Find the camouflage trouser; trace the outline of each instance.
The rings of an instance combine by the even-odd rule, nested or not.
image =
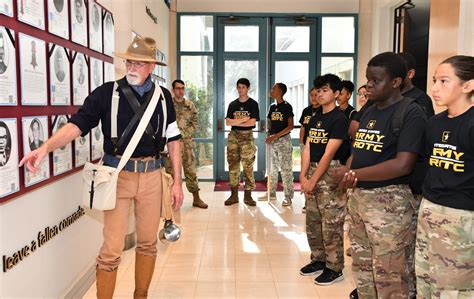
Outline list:
[[[200,190],[198,184],[198,180],[196,172],[196,161],[194,153],[195,143],[194,139],[183,139],[183,150],[182,161],[185,178],[186,188],[187,186],[188,191],[192,193]],[[174,176],[171,162],[168,155],[164,155],[165,164],[166,172]]]
[[[253,133],[251,130],[245,131],[239,131],[233,130],[228,134],[227,157],[227,161],[229,165],[229,183],[230,187],[238,187],[240,182],[240,164],[242,164],[243,176],[245,183],[245,190],[255,190],[255,185],[254,172],[253,168],[255,159],[256,149],[254,142]]]
[[[351,249],[353,261],[353,272],[356,279],[359,297],[366,299],[378,298],[385,299],[399,298],[404,299],[409,297],[409,273],[407,257],[407,249],[414,240],[412,225],[414,198],[408,185],[393,185],[384,187],[371,189],[362,189],[358,188],[348,191],[349,200],[348,205],[351,222],[349,233],[351,240]]]
[[[333,180],[326,172],[320,179],[312,194],[308,196],[307,200],[306,223],[306,232],[308,241],[311,251],[311,260],[325,262],[327,267],[334,271],[339,272],[344,268],[344,253],[343,244],[344,232],[343,227],[346,214],[346,210],[347,198],[343,189],[339,187],[338,182]],[[311,163],[306,177],[309,179],[316,169],[317,163]],[[335,164],[329,168],[338,167]]]
[[[415,242],[412,242],[406,247],[407,251],[406,256],[407,254],[407,259],[409,274],[409,290],[410,298],[414,298],[416,295],[416,286],[415,263]],[[413,207],[414,209],[411,226],[413,238],[415,239],[417,228],[418,215],[421,201],[422,199],[422,195],[414,195]]]
[[[271,158],[270,163],[271,163],[269,179],[270,181],[270,194],[275,194],[276,192],[278,181],[278,171],[282,172],[281,173],[284,188],[284,192],[285,198],[289,198],[292,199],[294,195],[293,179],[292,162],[292,143],[290,134],[288,134],[275,140],[270,144]]]
[[[446,207],[433,203],[423,197],[420,209],[416,242],[416,256],[417,294],[418,298],[474,298],[474,211],[463,210]]]

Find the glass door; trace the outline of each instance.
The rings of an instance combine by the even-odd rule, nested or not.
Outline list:
[[[299,121],[301,115],[304,108],[308,106],[309,100],[309,92],[313,85],[313,81],[316,75],[317,66],[316,53],[316,18],[311,18],[296,17],[294,18],[273,18],[271,30],[272,34],[271,39],[271,53],[270,58],[271,72],[270,81],[271,85],[278,82],[284,83],[288,89],[284,99],[292,105],[294,116],[294,123],[295,127],[291,134],[293,145],[293,168],[295,179],[299,179],[299,174],[301,167],[301,156],[299,146],[299,132],[300,128]],[[272,103],[268,103],[267,108]]]
[[[231,17],[219,17],[217,35],[218,48],[217,83],[218,106],[217,135],[217,180],[228,180],[227,145],[227,137],[231,128],[225,125],[225,116],[230,102],[238,98],[236,83],[239,78],[246,78],[250,80],[249,96],[259,103],[261,121],[258,122],[253,132],[257,147],[256,160],[254,164],[255,180],[261,180],[264,176],[265,159],[264,146],[264,133],[265,109],[267,84],[266,80],[267,68],[266,56],[267,48],[267,18]]]

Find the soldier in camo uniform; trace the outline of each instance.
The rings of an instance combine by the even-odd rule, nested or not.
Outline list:
[[[307,138],[302,158],[300,179],[302,191],[307,195],[306,234],[311,251],[311,262],[300,269],[300,274],[308,276],[318,274],[314,281],[317,285],[330,285],[344,279],[342,271],[344,267],[344,261],[343,244],[344,232],[343,228],[346,211],[347,198],[344,190],[340,187],[338,182],[327,175],[327,169],[338,167],[350,154],[350,145],[348,133],[349,121],[336,105],[336,100],[342,89],[342,83],[338,76],[330,74],[315,78],[314,83],[317,93],[317,98],[322,107],[311,117],[307,126]]]
[[[181,134],[183,142],[183,153],[182,157],[186,186],[189,192],[193,194],[193,206],[204,209],[208,208],[208,206],[199,196],[199,189],[196,171],[196,161],[194,153],[194,149],[196,145],[194,140],[195,132],[198,124],[197,111],[193,102],[184,98],[185,94],[185,83],[181,80],[174,80],[172,86],[174,95],[173,102],[176,113],[177,120],[177,124]],[[169,157],[164,155],[166,171],[172,175],[174,175]]]
[[[269,176],[269,183],[270,189],[268,193],[269,198],[276,198],[276,190],[278,182],[278,172],[281,171],[284,188],[284,193],[285,197],[282,203],[283,206],[291,206],[294,194],[292,164],[292,143],[290,134],[294,126],[294,116],[292,106],[286,101],[283,98],[287,90],[286,84],[281,83],[276,83],[272,88],[270,92],[271,97],[277,102],[271,105],[267,116],[269,123],[268,137],[266,139],[266,143],[270,145],[271,159],[271,170]]]
[[[415,259],[417,282],[417,294],[419,298],[456,298],[461,299],[474,298],[474,106],[472,101],[474,93],[474,56],[453,56],[442,62],[435,71],[432,92],[435,103],[440,106],[446,106],[447,110],[432,117],[428,123],[426,138],[426,150],[428,169],[423,187],[423,198],[419,212]]]
[[[406,65],[396,53],[387,52],[375,56],[369,61],[366,71],[368,96],[375,104],[368,108],[362,117],[354,140],[352,156],[344,167],[329,170],[330,175],[341,182],[343,187],[355,187],[349,194],[348,206],[351,223],[349,234],[351,239],[354,275],[357,281],[357,291],[354,297],[367,298],[409,298],[409,274],[407,249],[414,241],[412,222],[415,203],[415,199],[409,186],[410,177],[419,154],[421,154],[426,126],[426,117],[421,107],[415,103],[410,103],[406,109],[402,125],[397,135],[392,130],[392,119],[396,109],[406,101],[401,95],[401,86],[406,73]]]
[[[237,90],[239,94],[239,98],[230,103],[227,111],[226,120],[226,125],[231,127],[231,131],[228,136],[227,159],[229,166],[229,184],[231,188],[231,196],[225,201],[225,205],[231,205],[239,202],[238,191],[240,180],[240,166],[242,163],[243,173],[243,177],[245,182],[244,203],[250,206],[256,206],[256,202],[252,198],[251,193],[255,188],[255,182],[253,168],[256,151],[252,129],[255,128],[256,122],[260,120],[258,103],[247,95],[250,84],[249,80],[243,77],[237,81]]]

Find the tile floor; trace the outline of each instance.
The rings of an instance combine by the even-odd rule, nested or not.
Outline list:
[[[269,202],[258,202],[257,207],[248,207],[242,202],[243,192],[239,194],[241,201],[238,205],[227,207],[222,204],[230,192],[213,192],[213,183],[201,183],[201,196],[209,205],[207,211],[191,207],[191,194],[185,191],[185,200],[179,216],[182,235],[178,242],[166,245],[159,243],[158,248],[158,256],[155,271],[149,291],[149,298],[309,298],[346,299],[354,286],[350,265],[352,260],[346,256],[345,280],[329,286],[318,286],[313,283],[314,277],[304,277],[299,275],[299,268],[308,263],[310,254],[305,234],[305,214],[301,213],[304,197],[297,193],[291,208],[280,206],[283,196],[282,192],[277,192],[278,201]],[[122,262],[119,268],[114,298],[132,298],[134,287],[134,249],[124,252]],[[95,283],[83,298],[95,298]],[[263,194],[262,192],[255,192],[254,199]]]

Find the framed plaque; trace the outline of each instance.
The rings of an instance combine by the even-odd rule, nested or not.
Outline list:
[[[16,44],[14,31],[8,28],[0,26],[0,105],[17,105],[17,83],[16,60],[16,51],[15,53]]]
[[[68,14],[69,9],[68,0],[48,0],[48,28],[49,32],[65,39],[69,39],[69,12]]]
[[[77,52],[73,56],[73,100],[73,104],[77,106],[81,106],[89,93],[89,72],[88,59],[83,53]]]
[[[19,181],[19,170],[18,165],[19,161],[18,156],[18,146],[17,123],[16,118],[7,118],[5,119],[0,119],[0,198],[16,192],[20,190]]]
[[[45,13],[44,3],[46,3],[42,0],[17,0],[18,20],[25,23],[37,28],[44,30],[45,28],[44,11]]]
[[[53,159],[53,175],[55,176],[68,171],[72,169],[73,164],[72,159],[72,144],[70,143],[53,151],[52,155]],[[52,136],[62,127],[67,124],[69,116],[67,115],[56,115],[52,117]]]
[[[69,51],[63,47],[51,44],[49,46],[49,57],[50,73],[49,71],[50,79],[50,91],[51,105],[70,105],[71,100],[70,89],[70,64]]]
[[[23,144],[23,152],[25,156],[32,151],[40,147],[48,138],[48,127],[47,116],[35,116],[31,117],[23,117],[22,120]],[[49,155],[46,155],[39,166],[40,170],[36,173],[29,171],[25,165],[24,168],[24,183],[26,187],[27,187],[47,179],[49,178],[50,171],[49,168]]]
[[[87,13],[86,4],[85,0],[70,0],[71,10],[71,16],[70,20],[71,28],[71,39],[73,42],[87,47]]]
[[[89,10],[88,8],[89,14],[89,48],[98,52],[102,52],[102,9],[94,0],[89,0]]]
[[[45,42],[41,40],[19,32],[20,52],[20,67],[21,87],[22,105],[47,105],[46,55]]]

